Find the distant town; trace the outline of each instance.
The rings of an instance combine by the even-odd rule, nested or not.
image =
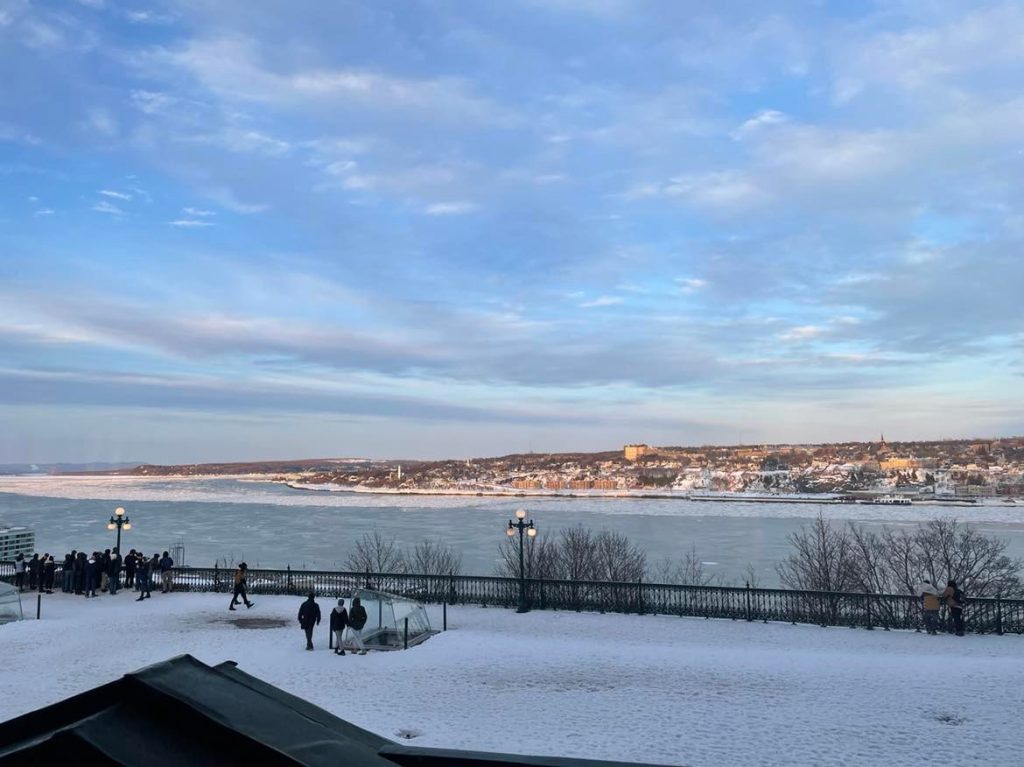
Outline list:
[[[823,444],[712,446],[654,446],[642,443],[629,444],[615,452],[507,455],[502,457],[431,461],[383,461],[367,459],[330,459],[165,466],[146,465],[104,473],[145,476],[194,476],[264,474],[295,487],[395,493],[466,493],[530,495],[614,494],[681,494],[693,497],[740,494],[761,497],[828,496],[834,500],[869,500],[884,497],[887,501],[1009,499],[1024,498],[1024,438],[890,442],[881,437],[878,441]]]

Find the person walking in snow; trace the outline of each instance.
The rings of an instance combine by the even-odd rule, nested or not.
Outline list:
[[[361,637],[361,630],[365,625],[368,617],[365,609],[362,605],[359,597],[354,597],[348,619],[348,626],[352,642],[358,654],[365,655],[367,651]]]
[[[955,580],[949,580],[942,596],[950,612],[953,624],[953,629],[957,636],[964,637],[963,607],[964,603],[963,593],[959,588]]]
[[[311,651],[314,649],[312,642],[312,635],[315,626],[320,624],[321,620],[321,613],[319,605],[315,601],[315,593],[311,592],[306,601],[303,602],[298,611],[298,621],[306,636],[306,650]]]
[[[150,562],[143,553],[139,553],[136,558],[136,581],[140,595],[135,601],[141,601],[146,598],[151,598]]]
[[[334,637],[335,643],[335,647],[334,651],[336,655],[345,655],[344,646],[344,631],[348,624],[348,613],[345,607],[345,599],[339,599],[330,616],[330,630]]]
[[[172,591],[173,579],[173,569],[174,563],[168,552],[164,551],[162,556],[159,561],[159,566],[161,575],[162,589],[162,593],[169,593]]]
[[[251,608],[254,603],[248,600],[246,589],[247,569],[247,563],[241,562],[235,572],[233,597],[229,606],[229,610],[234,610],[240,596],[247,608]]]
[[[919,595],[922,599],[922,603],[924,622],[927,633],[931,635],[937,635],[938,619],[938,614],[940,607],[939,595],[937,590],[929,580],[925,579],[916,589]]]
[[[15,572],[15,585],[19,592],[24,591],[27,564],[22,553],[18,552],[16,555],[14,564]]]

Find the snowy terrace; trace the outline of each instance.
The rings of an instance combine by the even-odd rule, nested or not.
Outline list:
[[[325,621],[316,634],[317,652],[307,652],[295,618],[301,598],[260,595],[253,610],[227,613],[229,595],[174,593],[137,603],[130,592],[90,600],[61,594],[44,597],[43,620],[0,625],[0,644],[6,665],[0,721],[95,686],[150,663],[189,651],[207,664],[233,659],[245,670],[383,736],[417,745],[694,765],[989,764],[1016,762],[1024,743],[1019,721],[1024,699],[1024,637],[953,636],[691,618],[536,611],[521,615],[501,608],[449,607],[449,630],[408,651],[337,657],[327,651],[326,619],[332,602],[320,599]],[[431,606],[434,623],[440,625],[439,608]]]

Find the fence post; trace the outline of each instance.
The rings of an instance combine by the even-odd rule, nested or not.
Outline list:
[[[640,578],[637,583],[638,589],[638,615],[643,615],[645,611],[644,605],[643,594],[643,585],[642,578]]]
[[[447,599],[443,603],[443,631],[447,631]]]
[[[747,622],[752,622],[751,605],[751,588],[748,580],[745,587],[745,617]]]
[[[996,631],[997,635],[1003,635],[1002,618],[1002,612],[1001,593],[997,593],[996,602],[997,611],[996,614]]]
[[[217,561],[215,561],[214,568],[213,590],[215,592],[219,591],[219,566]]]
[[[38,621],[41,617],[41,599],[42,595],[40,592],[37,596],[37,615],[36,617]]]
[[[365,589],[371,589],[372,587],[370,579],[370,571],[368,567],[365,572]]]
[[[287,586],[288,594],[293,594],[293,585],[292,574],[290,564],[287,564]]]
[[[871,606],[872,598],[870,594],[865,595],[866,603],[867,625],[866,628],[869,630],[873,630],[872,616],[871,611]]]
[[[403,645],[403,649],[408,649],[408,616],[404,620],[404,632]]]
[[[539,578],[539,601],[540,609],[544,610],[546,606],[544,592],[544,582],[543,578]]]

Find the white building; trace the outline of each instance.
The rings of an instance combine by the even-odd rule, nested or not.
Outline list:
[[[13,561],[17,553],[21,552],[28,557],[33,552],[35,547],[34,532],[28,528],[19,526],[13,526],[0,521],[0,561]]]

